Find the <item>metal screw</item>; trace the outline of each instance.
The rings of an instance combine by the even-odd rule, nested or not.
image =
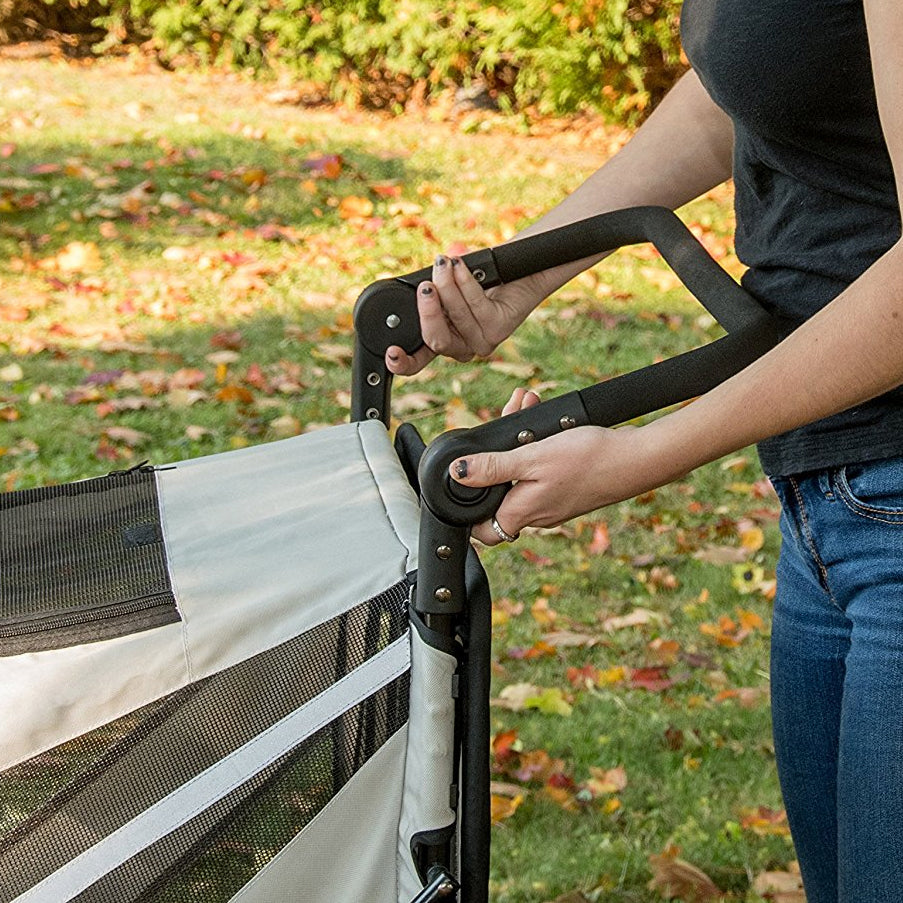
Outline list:
[[[474,276],[475,280],[481,283],[487,278],[487,274],[483,269],[477,268],[472,271],[472,275]]]
[[[576,419],[574,417],[567,415],[560,417],[559,425],[562,430],[566,430],[575,427],[577,423]]]
[[[379,419],[380,413],[378,409],[371,407],[366,410],[365,414],[368,419],[372,420]]]
[[[437,601],[444,603],[450,602],[452,598],[452,592],[448,587],[440,586],[435,591],[434,595]]]
[[[370,372],[367,377],[367,381],[370,386],[376,386],[380,384],[381,378],[379,374],[375,372]]]
[[[518,443],[522,445],[532,443],[535,439],[535,435],[532,430],[525,429],[518,433],[517,438]]]
[[[386,319],[386,325],[391,329],[395,329],[401,325],[401,320],[399,316],[393,313],[389,315]]]
[[[437,889],[438,894],[444,897],[452,894],[455,889],[454,884],[449,880],[442,882]]]
[[[436,550],[435,555],[441,560],[449,560],[452,555],[452,550],[449,546],[445,545],[440,545]]]

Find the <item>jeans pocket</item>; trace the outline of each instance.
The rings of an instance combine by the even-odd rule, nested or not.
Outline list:
[[[864,517],[877,518],[886,522],[903,524],[903,455],[890,458],[858,464],[845,465],[836,472],[835,484],[838,494],[850,510]]]

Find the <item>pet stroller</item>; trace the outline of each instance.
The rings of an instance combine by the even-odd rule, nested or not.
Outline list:
[[[390,378],[382,359],[388,345],[420,346],[414,289],[429,271],[372,284],[357,302],[352,423],[291,439],[170,465],[142,466],[94,479],[0,495],[0,902],[5,903],[361,903],[485,902],[488,898],[490,597],[486,579],[469,544],[470,527],[496,511],[506,487],[469,491],[447,478],[448,465],[462,453],[515,447],[584,424],[612,425],[701,393],[749,363],[778,340],[774,322],[710,257],[670,211],[649,207],[619,211],[463,258],[485,287],[625,244],[651,240],[728,334],[694,351],[481,426],[440,436],[427,450],[410,424],[398,429],[394,449],[388,437]]]

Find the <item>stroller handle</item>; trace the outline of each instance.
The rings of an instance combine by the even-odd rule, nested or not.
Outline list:
[[[485,249],[467,254],[461,259],[486,289],[566,263],[574,262],[627,245],[648,241],[654,245],[689,290],[729,333],[760,325],[770,319],[758,301],[721,268],[673,211],[661,206],[641,206],[605,213],[493,248]],[[416,287],[432,276],[430,267],[409,274],[372,283],[360,295],[354,308],[355,345],[351,420],[380,419],[388,425],[392,375],[384,365],[385,349],[396,344],[413,354],[423,343],[416,303]]]

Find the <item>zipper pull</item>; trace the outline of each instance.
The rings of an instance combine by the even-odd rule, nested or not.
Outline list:
[[[125,476],[137,473],[150,473],[155,471],[155,467],[145,460],[127,469],[110,471],[106,475],[107,477],[120,476]]]

